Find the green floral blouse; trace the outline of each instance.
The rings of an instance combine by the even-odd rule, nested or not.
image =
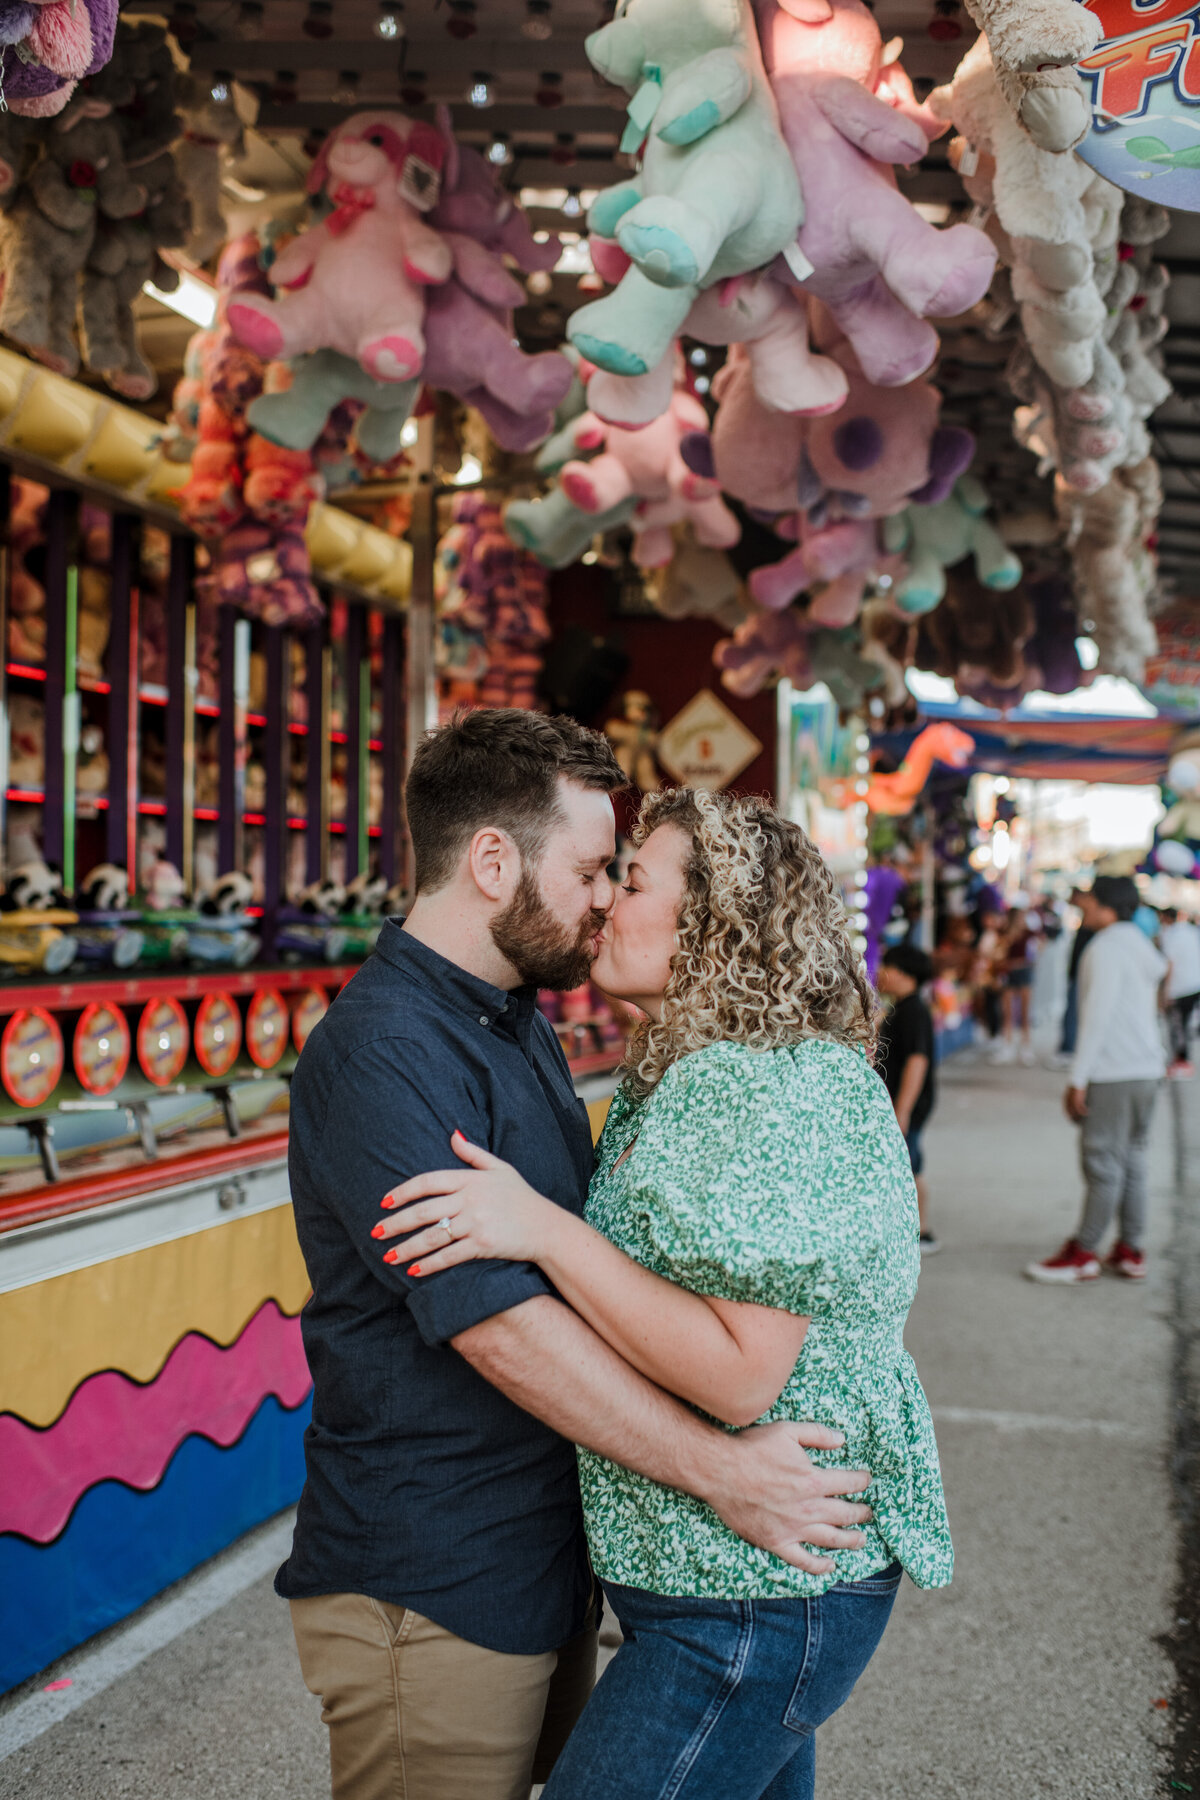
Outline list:
[[[861,1550],[837,1552],[834,1572],[810,1575],[741,1540],[700,1500],[652,1482],[584,1449],[578,1452],[587,1531],[595,1571],[608,1580],[666,1595],[740,1599],[817,1595],[837,1581],[865,1579],[897,1559],[920,1588],[948,1584],[953,1560],[932,1420],[913,1362],[903,1348],[903,1329],[916,1288],[920,1260],[915,1192],[906,1150],[883,1083],[861,1052],[820,1038],[759,1053],[726,1041],[675,1063],[645,1100],[620,1089],[609,1112],[586,1212],[589,1222],[632,1258],[670,1281],[703,1295],[776,1307],[811,1318],[800,1360],[766,1420],[809,1420],[840,1428],[847,1441],[840,1452],[813,1454],[823,1464],[871,1468],[875,1478],[864,1496],[876,1514]]]

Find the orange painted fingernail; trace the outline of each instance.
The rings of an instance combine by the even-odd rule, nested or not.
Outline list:
[[[398,1250],[394,1248],[386,1252],[383,1259],[385,1263],[394,1264],[400,1260],[400,1254]]]
[[[387,1228],[382,1222],[373,1228],[371,1233],[372,1237],[378,1239],[385,1236]]]
[[[380,1204],[383,1209],[393,1209],[396,1205],[396,1199],[390,1194],[383,1198]]]
[[[417,1277],[421,1276],[421,1269],[419,1264],[413,1264],[406,1270],[406,1274],[410,1276]]]

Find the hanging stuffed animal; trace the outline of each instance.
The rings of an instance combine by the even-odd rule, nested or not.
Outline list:
[[[0,30],[0,91],[6,109],[30,118],[49,118],[63,112],[80,79],[96,75],[110,60],[113,50],[119,0],[47,0],[8,0]]]
[[[683,335],[712,346],[744,345],[759,400],[766,409],[786,413],[819,414],[836,411],[845,400],[845,375],[833,359],[816,354],[810,345],[809,314],[804,297],[770,271],[765,270],[706,289],[693,304],[683,325]],[[623,376],[596,369],[587,381],[588,408],[606,422],[631,428],[651,422],[668,408],[676,379],[677,348],[673,343],[655,368],[642,376]],[[592,249],[597,268],[612,282],[619,282],[630,263],[618,247],[594,238]]]
[[[642,375],[659,365],[702,289],[761,268],[793,241],[803,212],[799,188],[763,68],[749,0],[629,0],[618,17],[585,40],[589,59],[601,76],[632,95],[623,149],[642,152],[641,168],[632,180],[604,190],[589,212],[589,226],[594,236],[617,241],[633,263],[613,293],[573,313],[567,335],[591,362],[618,375]]]
[[[1022,576],[1022,565],[986,518],[990,498],[980,480],[967,476],[958,480],[949,496],[931,504],[914,504],[883,522],[883,539],[888,550],[905,553],[907,567],[892,589],[892,601],[906,614],[923,614],[938,605],[946,590],[946,569],[972,557],[977,580],[990,591],[1003,592],[1016,587]]]
[[[190,74],[181,78],[175,100],[182,119],[183,133],[172,154],[191,214],[185,246],[190,259],[199,265],[206,262],[226,239],[227,229],[220,203],[222,160],[238,158],[244,148],[244,129],[231,95],[223,100],[214,99],[212,79]]]
[[[131,217],[144,207],[147,193],[129,174],[122,155],[120,136],[112,118],[77,118],[70,130],[49,126],[40,136],[37,160],[13,204],[0,221],[0,261],[3,267],[3,296],[0,302],[0,332],[54,371],[70,377],[79,369],[79,356],[74,333],[79,279],[94,245],[98,219],[118,220]]]
[[[420,373],[424,358],[425,288],[448,280],[454,266],[451,250],[420,216],[435,203],[446,146],[439,132],[392,112],[357,112],[329,136],[309,175],[309,192],[318,193],[328,186],[335,208],[323,220],[295,237],[277,256],[270,272],[278,294],[272,301],[247,294],[230,303],[228,318],[236,336],[266,361],[329,347],[355,359],[370,377],[384,381],[408,382]]]
[[[1052,152],[1068,151],[1085,136],[1092,120],[1087,94],[1074,70],[1102,38],[1104,27],[1097,7],[1094,11],[1068,0],[965,0],[966,10],[988,42],[1000,92],[1011,113],[1039,148]]]
[[[668,412],[650,424],[634,431],[607,425],[590,414],[582,415],[573,428],[578,448],[602,451],[591,462],[571,461],[563,467],[558,480],[566,499],[586,514],[603,515],[631,499],[636,503],[634,561],[642,568],[662,567],[670,561],[674,547],[669,527],[688,518],[700,545],[725,549],[739,541],[740,526],[721,498],[717,483],[688,469],[679,450],[682,438],[689,432],[707,428],[707,416],[701,403],[683,389],[677,389]]]
[[[926,222],[898,191],[890,165],[917,162],[940,127],[925,115],[907,116],[880,87],[885,73],[881,35],[870,10],[858,0],[825,0],[788,10],[776,0],[756,0],[763,55],[804,198],[805,216],[791,264],[805,291],[823,301],[853,346],[867,378],[878,385],[902,385],[929,368],[937,352],[937,335],[927,319],[959,314],[975,304],[986,291],[996,263],[996,251],[982,232],[962,223],[940,231]]]
[[[1089,630],[1099,648],[1099,670],[1141,682],[1146,660],[1157,652],[1157,637],[1147,609],[1158,580],[1155,561],[1149,542],[1162,502],[1161,481],[1156,464],[1150,457],[1140,464],[1116,470],[1105,486],[1088,495],[1070,491],[1060,479],[1056,484],[1055,500],[1071,557],[1077,605],[1084,630]]]

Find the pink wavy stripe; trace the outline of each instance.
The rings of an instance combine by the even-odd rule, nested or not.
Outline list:
[[[287,1409],[299,1405],[311,1387],[298,1318],[285,1316],[271,1300],[260,1308],[231,1347],[221,1348],[200,1334],[189,1333],[176,1345],[155,1380],[142,1387],[116,1371],[100,1372],[83,1382],[54,1426],[39,1430],[11,1414],[0,1416],[0,1532],[17,1532],[40,1544],[59,1535],[80,1497],[94,1484],[112,1478],[144,1491],[158,1484],[179,1443],[195,1433],[225,1447],[237,1441],[266,1395],[275,1395]]]

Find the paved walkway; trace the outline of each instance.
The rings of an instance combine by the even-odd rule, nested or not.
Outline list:
[[[938,1423],[959,1566],[951,1590],[923,1596],[906,1584],[884,1644],[849,1706],[819,1737],[820,1800],[940,1800],[967,1795],[996,1800],[1143,1800],[1171,1792],[1170,1775],[1200,1795],[1200,1763],[1169,1744],[1180,1712],[1166,1637],[1186,1641],[1194,1628],[1177,1622],[1180,1607],[1170,1463],[1173,1397],[1187,1372],[1174,1312],[1187,1288],[1179,1258],[1196,1228],[1196,1200],[1174,1206],[1170,1101],[1160,1108],[1154,1163],[1153,1273],[1143,1287],[1107,1279],[1076,1292],[1040,1288],[1019,1279],[1020,1265],[1068,1235],[1078,1207],[1073,1135],[1057,1107],[1062,1079],[1045,1071],[1000,1070],[958,1059],[944,1071],[942,1104],[927,1137],[941,1255],[927,1261],[909,1335]],[[319,1711],[299,1680],[286,1612],[265,1575],[241,1585],[275,1556],[270,1527],[231,1565],[228,1558],[61,1666],[77,1686],[43,1697],[44,1676],[0,1706],[0,1754],[60,1708],[84,1702],[0,1761],[0,1800],[320,1800],[327,1791]],[[1196,1149],[1192,1195],[1200,1195],[1200,1086],[1173,1091]]]

